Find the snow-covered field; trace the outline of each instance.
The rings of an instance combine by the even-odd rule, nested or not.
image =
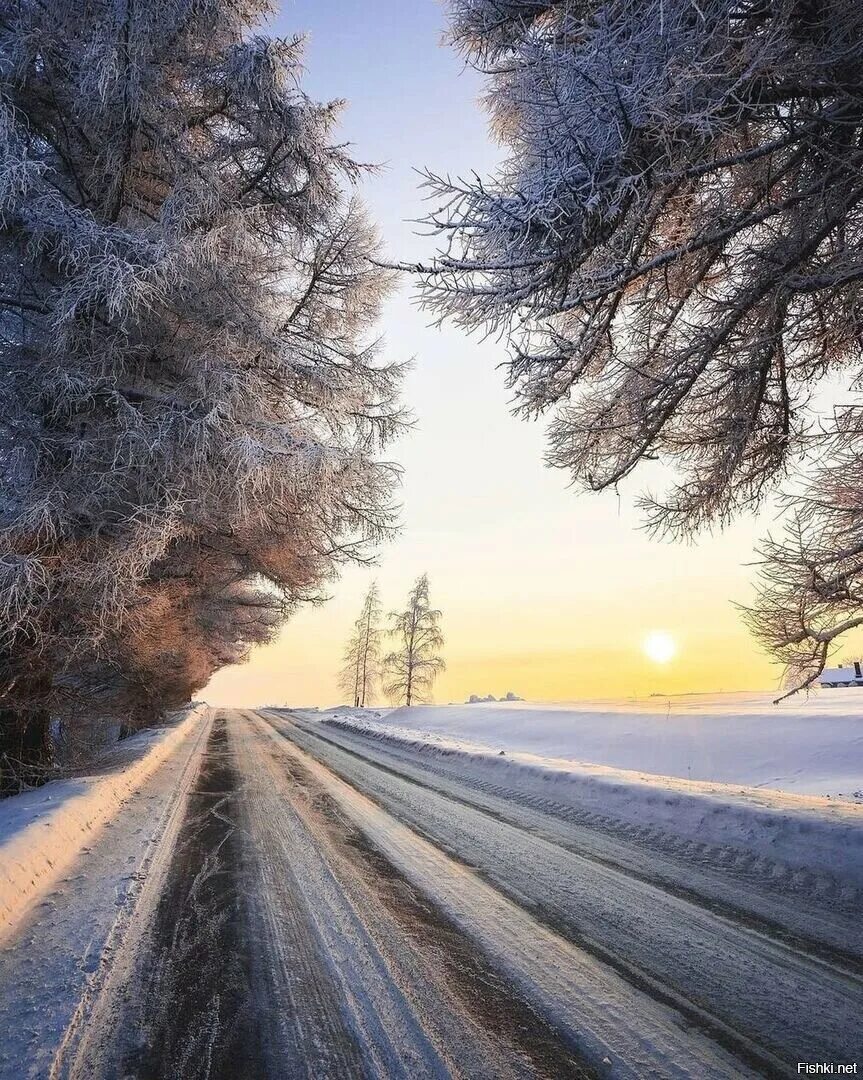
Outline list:
[[[747,859],[757,856],[821,874],[837,872],[852,888],[863,889],[863,724],[852,712],[857,691],[837,692],[776,709],[763,694],[664,699],[661,704],[616,702],[557,704],[501,703],[388,710],[339,708],[321,711],[305,710],[297,715],[385,742],[436,769],[435,760],[459,770],[477,786],[523,791],[542,800],[552,800],[615,832],[647,831],[671,846],[703,845]]]
[[[824,690],[774,706],[768,693],[691,695],[635,700],[546,703],[504,702],[388,709],[305,711],[308,717],[349,719],[352,724],[455,748],[533,755],[549,767],[563,768],[575,762],[662,776],[853,800],[863,799],[863,688]]]

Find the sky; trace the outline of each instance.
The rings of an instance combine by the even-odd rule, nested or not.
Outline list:
[[[387,611],[401,604],[417,575],[428,572],[433,604],[442,610],[447,669],[434,690],[438,702],[462,701],[471,694],[503,696],[509,690],[532,701],[724,690],[773,689],[781,674],[749,637],[733,604],[750,600],[755,541],[768,530],[770,514],[747,518],[693,546],[657,541],[643,532],[634,501],[639,492],[662,483],[654,465],[615,492],[588,494],[573,489],[566,474],[543,466],[544,426],[513,418],[499,365],[506,354],[501,342],[469,337],[452,327],[435,328],[417,305],[414,285],[408,280],[385,306],[381,323],[389,357],[415,359],[403,393],[417,424],[388,455],[403,466],[401,534],[380,550],[377,567],[349,568],[330,586],[327,604],[299,611],[273,644],[257,649],[246,664],[220,671],[201,695],[214,705],[332,705],[340,702],[337,681],[341,653],[370,581],[377,578]],[[342,131],[358,160],[382,166],[361,191],[393,261],[429,259],[436,244],[416,222],[426,212],[418,169],[461,175],[491,172],[500,152],[489,140],[480,104],[481,82],[442,41],[445,11],[436,0],[285,0],[271,32],[307,35],[305,90],[319,100],[346,99]],[[664,664],[646,657],[642,643],[656,630],[672,635],[677,654]]]

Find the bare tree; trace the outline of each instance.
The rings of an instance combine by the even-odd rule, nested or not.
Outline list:
[[[402,702],[407,706],[429,700],[434,681],[445,668],[445,663],[438,653],[444,642],[439,626],[442,615],[440,611],[430,607],[428,576],[424,574],[418,578],[408,596],[407,608],[400,612],[392,612],[390,632],[397,640],[397,648],[384,658],[384,691],[390,699]]]
[[[764,599],[773,616],[754,620],[766,642],[804,679],[816,673],[825,640],[846,625],[856,589],[839,599],[847,583],[851,503],[860,501],[863,445],[858,424],[845,417],[821,430],[807,407],[816,380],[860,360],[863,224],[863,8],[854,0],[828,2],[692,0],[452,0],[452,42],[486,76],[492,128],[508,154],[492,179],[459,182],[431,175],[432,225],[448,239],[439,260],[424,269],[425,303],[466,328],[484,327],[507,335],[512,346],[507,368],[518,411],[526,416],[551,413],[549,461],[592,490],[613,486],[646,459],[660,458],[676,470],[671,490],[642,501],[652,528],[684,536],[752,506],[808,452],[822,459],[844,454],[845,475],[829,471],[816,478],[803,514],[803,547],[795,524],[787,542],[768,546]],[[818,582],[817,618],[798,617],[800,581],[808,575]]]
[[[350,698],[355,708],[360,707],[361,697],[362,671],[362,636],[360,622],[355,622],[343,654],[342,665],[339,675],[339,686],[341,691]]]
[[[381,624],[382,610],[377,582],[373,582],[366,594],[360,615],[354,624],[343,658],[343,665],[340,675],[340,686],[344,693],[352,697],[355,707],[364,707],[380,676],[382,631]]]
[[[360,691],[359,704],[364,707],[380,676],[381,660],[381,646],[383,635],[381,624],[382,610],[377,582],[373,582],[366,595],[358,624],[360,639],[361,662],[359,687]]]
[[[133,4],[17,0],[0,8],[0,719],[0,743],[43,745],[49,712],[62,709],[70,686],[86,686],[114,670],[119,687],[145,684],[161,638],[176,642],[177,694],[185,693],[219,663],[236,659],[263,630],[246,631],[250,595],[272,598],[253,610],[285,613],[347,559],[358,558],[393,525],[389,498],[397,470],[377,457],[401,422],[396,396],[401,368],[381,362],[369,336],[388,277],[372,263],[378,242],[358,205],[345,192],[360,170],[332,137],[339,108],[315,103],[300,90],[300,43],[252,33],[265,8],[255,0],[152,0]]]

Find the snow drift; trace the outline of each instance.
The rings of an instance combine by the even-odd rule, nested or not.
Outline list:
[[[186,716],[171,726],[141,732],[124,741],[116,752],[123,760],[112,767],[105,761],[102,773],[52,782],[42,787],[0,802],[0,943],[6,938],[34,902],[57,881],[129,797],[136,792],[166,759],[199,729],[209,712],[206,706],[200,705],[189,710]]]
[[[500,788],[570,808],[579,818],[616,833],[677,847],[704,845],[726,853],[729,860],[759,858],[841,879],[851,890],[863,889],[863,806],[852,797],[842,799],[804,793],[829,781],[830,787],[854,791],[863,786],[860,767],[863,725],[848,709],[831,716],[829,700],[805,722],[802,709],[770,712],[731,694],[724,714],[716,701],[688,702],[686,710],[650,712],[620,703],[598,705],[519,705],[416,707],[409,710],[334,710],[302,714],[409,750],[430,763],[440,758],[479,786]],[[688,779],[692,760],[730,780]],[[774,777],[804,791],[784,791],[766,786]],[[527,748],[562,748],[554,757]],[[642,758],[648,767],[619,767]],[[585,754],[580,760],[573,755],[577,747]]]
[[[525,752],[658,775],[776,789],[803,794],[847,798],[863,798],[863,689],[824,690],[774,706],[768,693],[689,695],[644,700],[546,703],[506,702],[369,710],[364,714],[389,726],[407,729],[426,740],[441,737],[490,749]]]

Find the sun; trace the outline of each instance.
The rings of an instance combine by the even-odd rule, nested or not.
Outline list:
[[[657,630],[649,633],[645,638],[642,645],[643,652],[653,662],[659,664],[668,663],[677,654],[677,646],[672,636],[666,631]]]

